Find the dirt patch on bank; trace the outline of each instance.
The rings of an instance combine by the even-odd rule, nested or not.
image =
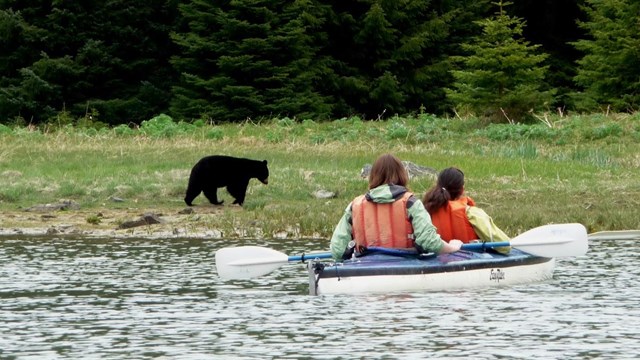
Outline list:
[[[98,209],[88,210],[82,209],[60,210],[55,208],[32,211],[21,210],[11,211],[1,211],[0,216],[0,236],[21,235],[48,236],[59,235],[73,235],[94,237],[133,238],[165,238],[169,237],[182,238],[221,238],[223,235],[221,231],[211,228],[211,219],[224,211],[243,211],[239,206],[213,206],[205,205],[173,210],[133,209]],[[145,224],[124,228],[120,228],[128,222],[135,223],[151,215],[160,221],[159,223]]]

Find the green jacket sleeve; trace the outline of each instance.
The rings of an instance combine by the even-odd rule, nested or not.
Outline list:
[[[497,227],[490,216],[483,210],[474,206],[469,206],[467,209],[467,216],[476,233],[480,239],[486,242],[495,242],[508,241],[511,239],[502,230]],[[507,253],[510,251],[510,247],[503,247],[494,249],[502,253]]]
[[[345,210],[343,215],[336,227],[331,238],[330,244],[330,248],[333,258],[340,261],[342,260],[342,257],[349,243],[352,239],[352,229],[351,220],[352,216],[351,205],[350,203]]]
[[[408,209],[409,217],[413,227],[415,239],[415,243],[421,247],[426,252],[432,252],[439,253],[444,245],[444,244],[435,227],[432,222],[429,214],[421,201],[415,201]]]

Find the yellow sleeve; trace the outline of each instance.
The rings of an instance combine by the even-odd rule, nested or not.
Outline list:
[[[466,213],[468,218],[476,233],[482,241],[489,242],[497,242],[508,241],[511,239],[502,230],[497,227],[490,216],[483,210],[474,206],[468,206]],[[502,253],[508,253],[511,249],[508,247],[495,248],[496,250]]]

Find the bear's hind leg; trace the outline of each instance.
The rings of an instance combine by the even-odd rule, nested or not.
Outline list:
[[[223,204],[224,201],[218,201],[217,196],[217,188],[212,188],[214,189],[208,189],[203,191],[205,196],[209,201],[210,203],[215,205],[219,205]]]

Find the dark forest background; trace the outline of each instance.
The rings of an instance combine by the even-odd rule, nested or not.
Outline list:
[[[551,112],[637,111],[640,82],[640,5],[630,0],[517,0],[512,3],[481,0],[228,0],[204,1],[150,0],[76,1],[0,0],[0,124],[77,123],[136,124],[162,113],[184,121],[233,122],[265,118],[288,117],[294,119],[328,120],[351,116],[373,119],[420,113],[440,115],[471,114],[495,121],[528,121],[533,113]]]

